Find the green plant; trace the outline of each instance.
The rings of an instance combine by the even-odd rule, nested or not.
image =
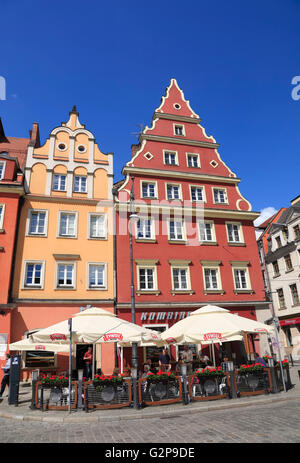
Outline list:
[[[240,375],[244,375],[250,373],[256,373],[263,372],[265,367],[264,366],[263,364],[259,363],[254,363],[256,364],[245,365],[245,364],[240,366],[239,370],[238,368],[238,372]]]
[[[195,373],[198,379],[209,377],[220,377],[224,376],[224,371],[220,368],[222,367],[211,367],[213,368],[208,367],[206,368],[197,370]]]
[[[101,392],[104,388],[106,386],[111,386],[116,387],[123,384],[123,375],[118,376],[112,375],[107,376],[103,375],[95,375],[94,377],[93,384],[95,387],[97,392]]]
[[[160,371],[156,374],[149,372],[147,375],[147,381],[151,383],[156,383],[163,382],[174,381],[176,378],[175,374],[170,372],[164,372]]]
[[[68,386],[69,381],[67,377],[63,375],[57,376],[59,375],[46,376],[48,375],[43,375],[43,376],[41,379],[41,384],[45,387],[64,387]]]

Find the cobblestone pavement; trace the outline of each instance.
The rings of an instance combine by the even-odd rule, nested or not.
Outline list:
[[[88,423],[73,423],[29,422],[0,418],[1,433],[0,438],[0,443],[157,443],[295,443],[300,443],[300,402],[298,397],[297,399],[284,402],[254,405],[236,409],[201,411],[190,415],[182,416],[162,417],[107,423],[94,422]]]

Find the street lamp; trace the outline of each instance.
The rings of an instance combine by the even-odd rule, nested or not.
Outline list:
[[[132,223],[137,221],[139,219],[138,215],[134,213],[134,203],[133,205],[134,197],[134,177],[131,177],[132,183],[130,197],[130,206],[129,227],[130,249],[130,261],[131,283],[131,322],[135,324],[136,323],[135,304],[135,292],[134,283],[133,260],[133,255],[132,232]],[[139,409],[138,398],[138,349],[136,341],[135,343],[132,343],[132,357],[131,372],[133,387],[133,405],[135,409]]]

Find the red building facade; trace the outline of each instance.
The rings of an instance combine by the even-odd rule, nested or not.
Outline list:
[[[5,353],[8,352],[8,345],[10,341],[12,317],[12,312],[15,306],[11,301],[10,293],[11,289],[11,278],[14,260],[16,234],[20,204],[20,200],[25,194],[24,176],[22,170],[25,162],[27,149],[29,143],[35,145],[39,143],[38,125],[33,123],[33,129],[30,133],[30,138],[6,137],[0,118],[0,343],[1,347],[0,354],[0,366],[3,366],[5,362]],[[3,369],[0,372],[0,379],[3,374]]]
[[[251,211],[251,205],[241,194],[238,188],[240,180],[221,159],[218,150],[218,145],[212,136],[207,136],[198,116],[191,108],[176,80],[172,79],[159,106],[154,113],[151,128],[146,127],[140,135],[139,144],[132,147],[132,159],[123,167],[124,180],[115,185],[116,212],[116,295],[118,316],[131,321],[130,266],[130,252],[128,228],[128,221],[130,192],[134,189],[134,209],[140,218],[133,226],[133,252],[135,295],[136,323],[152,328],[165,329],[194,310],[206,304],[216,304],[248,318],[256,319],[256,311],[265,306],[264,288],[260,266],[253,222],[260,214]],[[149,355],[145,350],[140,353],[140,361]],[[254,340],[248,347],[252,351],[256,348]],[[171,355],[176,357],[175,347]]]

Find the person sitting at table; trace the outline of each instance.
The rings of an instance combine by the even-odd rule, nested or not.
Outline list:
[[[202,353],[201,353],[199,357],[200,359],[200,364],[202,368],[206,368],[205,367],[210,365],[211,363],[209,357]]]
[[[160,354],[159,359],[159,366],[161,371],[166,372],[170,370],[171,370],[170,359],[167,349],[163,349],[162,354]]]
[[[184,350],[182,354],[182,358],[184,362],[187,366],[187,375],[191,375],[193,370],[193,363],[192,365],[193,359],[193,353],[191,349],[190,350],[188,345],[184,345]]]
[[[260,363],[265,367],[267,367],[265,360],[261,357],[260,357],[258,353],[254,353],[255,361],[256,363]]]

